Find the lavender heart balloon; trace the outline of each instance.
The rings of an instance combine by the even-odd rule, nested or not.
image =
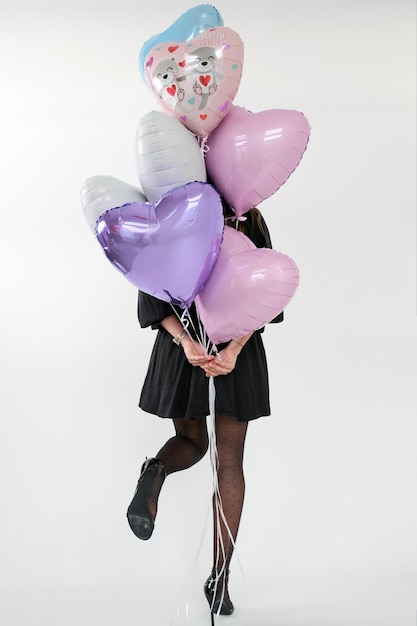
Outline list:
[[[294,261],[286,255],[270,248],[257,248],[244,234],[225,226],[223,239],[217,261],[208,279],[196,299],[196,306],[203,325],[211,341],[216,344],[240,337],[259,329],[268,323],[288,305],[295,293],[299,283],[299,270]]]
[[[184,308],[189,307],[209,276],[218,256],[224,228],[222,203],[219,194],[211,185],[201,182],[192,182],[169,191],[155,204],[147,202],[135,202],[111,209],[104,213],[98,221],[96,227],[96,236],[106,255],[113,265],[118,270],[137,288],[162,300],[178,304]]]
[[[207,141],[206,166],[209,177],[219,191],[234,210],[236,215],[240,216],[272,195],[289,177],[299,164],[308,144],[310,132],[309,122],[301,112],[293,110],[274,109],[253,113],[241,107],[232,105],[228,113],[220,123],[210,134]]]

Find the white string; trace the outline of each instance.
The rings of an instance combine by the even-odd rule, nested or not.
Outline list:
[[[208,501],[205,520],[202,533],[196,554],[191,564],[188,572],[183,582],[176,610],[176,620],[169,625],[172,626],[181,626],[181,624],[191,624],[190,603],[187,591],[189,587],[189,581],[194,572],[198,571],[198,565],[200,553],[202,548],[207,529],[211,505],[214,497],[215,513],[213,523],[216,524],[217,532],[217,561],[215,565],[215,584],[213,598],[214,601],[220,579],[226,568],[226,554],[220,520],[222,520],[234,548],[235,548],[235,543],[223,511],[218,483],[217,469],[218,465],[218,459],[216,442],[215,423],[215,392],[214,377],[209,377],[209,407],[210,413],[208,417],[207,424],[209,440],[209,449],[210,461],[212,469],[212,489],[211,496]],[[224,596],[224,587],[223,585],[221,599],[218,609],[215,614],[211,613],[212,624],[214,624],[220,612]],[[218,565],[221,554],[223,565],[218,572]]]
[[[185,332],[192,338],[193,338],[189,330],[190,325],[194,331],[196,339],[200,345],[207,354],[214,354],[219,358],[218,350],[216,345],[210,341],[204,328],[202,325],[200,317],[196,309],[196,315],[198,323],[198,331],[191,316],[188,309],[185,309],[181,315],[179,314],[177,310],[171,302],[171,308],[180,322]]]
[[[225,221],[228,221],[235,222],[235,227],[238,231],[239,223],[247,220],[247,217],[245,216],[240,216],[232,215],[234,216],[229,216],[225,218]]]
[[[209,147],[206,142],[207,142],[208,136],[206,136],[201,138],[200,139],[200,149],[203,160],[205,159],[205,154],[209,151]]]
[[[185,599],[181,599],[185,591],[189,586],[188,581],[198,568],[199,557],[206,533],[210,513],[211,503],[214,502],[214,515],[213,524],[216,524],[217,536],[215,571],[213,600],[214,603],[219,582],[223,574],[226,574],[226,552],[221,525],[222,522],[233,547],[235,559],[238,561],[245,589],[246,589],[241,562],[238,554],[233,536],[227,522],[223,509],[217,474],[218,462],[215,421],[216,412],[215,405],[216,389],[215,391],[214,376],[209,377],[209,415],[207,419],[207,426],[209,442],[209,454],[212,471],[212,489],[211,496],[208,501],[204,525],[197,551],[183,582],[179,600],[177,604],[176,613],[177,618],[175,622],[171,622],[170,626],[179,626],[183,623],[190,624],[190,604],[187,592],[185,592]],[[187,308],[180,317],[174,306],[172,307],[184,328],[189,335],[188,325],[192,325],[198,341],[208,354],[214,352],[220,359],[216,344],[210,343],[197,311],[199,331],[198,333]],[[210,606],[211,624],[214,626],[220,613],[225,591],[225,585],[223,585],[218,610],[213,614]],[[222,557],[222,566],[218,572],[220,557]],[[181,615],[183,609],[184,622]]]
[[[190,332],[189,327],[193,328],[197,340],[201,347],[207,351],[207,347],[203,341],[202,332],[202,328],[201,323],[199,319],[199,332],[196,331],[195,325],[191,316],[189,312],[188,308],[184,309],[183,313],[180,315],[175,307],[171,301],[171,307],[176,316],[180,322],[185,332],[192,338],[193,338]]]

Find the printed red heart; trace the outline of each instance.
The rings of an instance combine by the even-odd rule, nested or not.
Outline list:
[[[167,88],[167,92],[172,96],[174,96],[176,92],[176,85],[173,85]]]
[[[207,119],[207,114],[200,114],[200,118],[203,122],[204,121]]]
[[[174,46],[170,46],[168,47],[168,51],[171,53],[175,52],[178,48],[178,45]]]
[[[199,79],[200,83],[201,83],[205,86],[207,86],[211,79],[211,76],[209,75],[205,75],[207,76],[200,76]]]
[[[184,13],[174,22],[163,31],[150,37],[143,45],[139,54],[139,65],[143,81],[147,83],[144,73],[145,64],[145,60],[150,50],[155,46],[159,46],[163,43],[168,43],[172,44],[175,40],[185,42],[209,29],[213,30],[213,27],[217,27],[223,25],[223,20],[218,10],[212,5],[203,4],[194,7],[188,10]]]
[[[185,67],[186,63],[186,62],[184,59],[183,61],[181,61],[177,64],[181,67]]]

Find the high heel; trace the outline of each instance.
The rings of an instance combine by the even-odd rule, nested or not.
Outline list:
[[[142,466],[135,493],[127,511],[127,518],[131,529],[136,536],[142,540],[146,540],[150,538],[153,532],[155,519],[150,510],[148,501],[156,479],[161,479],[161,486],[167,474],[160,460],[155,458],[145,459],[145,461]]]
[[[216,576],[216,572],[213,570],[211,574],[204,584],[204,593],[209,604],[210,608],[212,614],[231,615],[234,611],[234,607],[228,593],[228,582],[229,570],[223,577]]]

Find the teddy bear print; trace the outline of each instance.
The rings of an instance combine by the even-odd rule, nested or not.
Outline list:
[[[217,81],[223,78],[221,74],[217,72],[216,67],[217,61],[215,49],[210,47],[200,47],[193,51],[192,56],[192,70],[194,83],[193,89],[197,96],[201,96],[201,101],[197,110],[203,110],[207,104],[208,98],[217,91],[218,86]]]
[[[153,72],[153,85],[160,99],[173,109],[177,108],[184,109],[181,105],[185,95],[185,91],[179,84],[180,82],[185,80],[187,76],[178,76],[179,72],[179,68],[177,63],[174,58],[170,58],[160,61]]]

